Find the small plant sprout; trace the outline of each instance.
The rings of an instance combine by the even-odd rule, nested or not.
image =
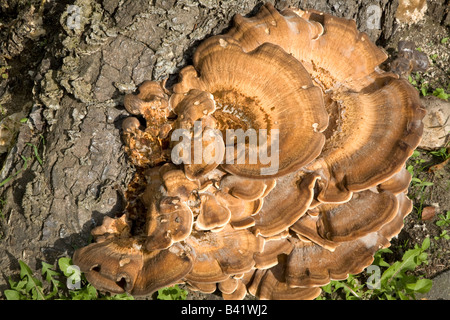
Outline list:
[[[415,294],[420,293],[426,293],[432,288],[432,281],[411,274],[417,267],[423,264],[427,264],[427,254],[425,251],[430,247],[430,239],[426,237],[421,246],[416,245],[413,249],[407,250],[404,254],[401,261],[397,261],[392,264],[387,263],[381,255],[387,253],[393,253],[388,249],[381,249],[375,255],[373,264],[366,269],[369,276],[365,282],[361,275],[355,276],[350,276],[344,281],[334,281],[322,288],[325,293],[329,295],[333,293],[339,294],[343,294],[346,300],[395,300],[399,299],[404,300],[416,299]],[[323,296],[319,299],[324,299]]]
[[[41,166],[43,165],[43,159],[40,157],[39,152],[39,147],[41,146],[41,142],[44,146],[45,142],[44,138],[41,134],[40,137],[38,145],[37,145],[30,143],[26,143],[26,145],[32,148],[33,152],[33,156],[29,157],[24,157],[26,156],[20,155],[20,156],[24,162],[22,168],[17,171],[2,181],[0,181],[0,187],[4,185],[10,181],[15,177],[19,175],[19,174],[27,169],[29,164],[32,160],[36,159]]]
[[[450,158],[450,154],[447,148],[443,147],[436,151],[431,151],[430,154],[444,161]]]
[[[447,93],[446,93],[445,89],[441,88],[437,88],[433,93],[433,95],[439,98],[447,101],[450,95]]]
[[[3,209],[6,203],[6,200],[2,198],[0,198],[0,219],[3,219],[1,220],[5,219],[5,216],[3,212]]]
[[[105,295],[99,292],[91,285],[86,280],[84,276],[81,272],[76,272],[77,267],[73,265],[70,258],[63,257],[58,260],[59,271],[55,270],[54,266],[42,261],[41,277],[35,276],[30,267],[24,261],[19,261],[20,268],[19,281],[14,281],[9,277],[10,289],[5,290],[3,293],[7,300],[131,300],[134,298],[127,294]],[[75,290],[68,284],[73,283],[74,279],[80,286]]]
[[[447,211],[445,215],[443,214],[438,215],[439,220],[436,223],[436,225],[444,228],[450,225],[450,211]]]
[[[11,67],[7,65],[5,66],[0,66],[0,80],[7,80],[9,77],[8,71]]]
[[[158,290],[157,300],[161,300],[187,300],[186,299],[188,292],[185,290],[180,288],[178,285],[173,285],[175,286],[165,288]]]
[[[435,236],[434,239],[437,240],[443,239],[448,240],[450,239],[450,237],[447,233],[447,230],[443,230],[439,236]]]
[[[430,181],[426,181],[426,178],[419,178],[419,174],[425,171],[427,167],[426,162],[428,161],[421,157],[421,153],[419,151],[415,150],[409,160],[414,164],[407,165],[407,169],[412,176],[411,185],[411,191],[408,195],[409,198],[413,200],[419,197],[419,205],[414,207],[418,213],[420,219],[424,203],[425,201],[427,188],[432,186],[435,184]]]
[[[435,63],[438,57],[438,54],[434,54],[430,55],[430,59],[434,62],[432,63]]]
[[[426,96],[429,95],[429,85],[427,81],[422,77],[420,73],[417,72],[417,73],[410,75],[408,77],[409,82],[419,91],[422,96]]]

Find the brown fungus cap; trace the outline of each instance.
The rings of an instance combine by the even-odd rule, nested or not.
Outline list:
[[[131,228],[130,220],[129,222],[125,214],[118,218],[113,218],[106,216],[103,220],[102,224],[91,231],[91,234],[99,243],[100,239],[108,238],[114,236],[119,236],[124,237],[129,236]]]
[[[398,211],[398,201],[394,194],[387,192],[378,193],[367,190],[354,194],[349,202],[340,205],[332,204],[322,204],[318,207],[319,215],[315,217],[306,215],[292,226],[292,230],[327,248],[328,246],[335,247],[339,244],[330,244],[326,240],[333,242],[341,242],[355,240],[380,229],[385,224],[392,220]]]
[[[147,239],[145,242],[145,249],[150,250],[165,249],[171,246],[175,242],[179,242],[185,240],[191,234],[193,223],[193,214],[189,206],[181,201],[176,197],[164,197],[159,205],[153,204],[148,212],[146,229]]]
[[[302,11],[291,8],[279,12],[268,2],[261,9],[258,14],[253,17],[247,18],[237,15],[234,19],[234,27],[226,34],[237,40],[246,51],[251,51],[262,43],[269,42],[278,45],[303,63],[315,80],[322,84],[326,88],[345,85],[350,87],[354,90],[358,90],[365,81],[361,81],[375,72],[376,67],[386,60],[387,55],[374,44],[370,40],[366,33],[361,33],[357,30],[355,21],[336,17],[328,14],[313,10]]]
[[[99,243],[95,243],[83,248],[77,250],[73,257],[73,261],[85,275],[87,279],[92,285],[98,289],[114,293],[120,293],[127,292],[133,295],[147,295],[159,289],[167,286],[182,279],[185,275],[191,271],[194,257],[189,247],[177,244],[166,250],[148,252],[144,250],[141,242],[132,238],[115,238]]]
[[[403,227],[403,219],[412,210],[412,201],[405,196],[406,195],[402,193],[396,196],[398,201],[398,207],[397,214],[387,223],[382,226],[378,231],[367,234],[355,240],[343,242],[332,252],[312,242],[307,243],[302,241],[291,238],[294,248],[288,258],[286,269],[286,279],[289,285],[302,287],[321,286],[326,285],[331,280],[342,280],[347,278],[349,274],[356,274],[361,272],[372,263],[375,252],[380,249],[388,247],[393,236],[397,235]]]
[[[390,241],[393,237],[399,234],[404,225],[404,218],[412,211],[413,205],[412,201],[407,197],[405,193],[401,193],[396,196],[399,204],[399,209],[397,214],[391,222],[383,226],[379,232],[379,234],[383,235],[386,239]]]
[[[216,108],[214,98],[212,94],[207,92],[196,89],[192,89],[184,96],[178,96],[178,97],[183,99],[178,103],[175,102],[175,98],[172,98],[171,103],[176,105],[175,113],[178,115],[178,121],[185,124],[184,126],[190,125],[194,125],[194,122],[201,119],[210,114],[214,112]],[[176,95],[172,97],[177,97]]]
[[[259,149],[252,143],[245,144],[245,152],[235,154],[221,166],[227,171],[238,176],[262,179],[281,176],[306,164],[319,155],[324,141],[323,131],[327,128],[328,117],[323,106],[323,100],[320,88],[314,86],[308,73],[298,61],[279,47],[268,43],[262,45],[247,54],[231,37],[217,36],[207,40],[198,47],[194,55],[194,68],[188,67],[181,72],[181,81],[174,86],[174,96],[184,97],[181,103],[188,98],[193,89],[210,92],[215,97],[216,111],[210,115],[218,122],[218,129],[226,133],[226,130],[242,130],[245,134],[249,129],[261,134],[261,129],[267,130],[267,156],[273,152],[277,154],[279,161],[277,166],[273,168],[261,161]],[[251,152],[256,152],[255,164],[250,163]],[[199,170],[197,174],[206,174],[206,170]],[[174,105],[175,110],[181,112],[179,105]],[[226,141],[227,148],[235,144],[230,144]],[[278,129],[277,133],[270,129]],[[239,151],[236,145],[234,151]],[[220,64],[220,68],[214,67]]]
[[[336,17],[313,10],[303,10],[286,9],[280,13],[270,4],[266,4],[255,17],[247,18],[237,15],[234,24],[227,35],[237,40],[244,50],[248,52],[258,47],[261,43],[268,42],[276,44],[302,62],[316,83],[327,92],[333,88],[328,105],[336,105],[330,120],[330,127],[325,133],[328,139],[320,158],[317,162],[307,168],[306,172],[314,171],[323,176],[320,183],[322,190],[318,200],[324,202],[344,202],[350,200],[352,191],[358,191],[373,187],[384,181],[397,172],[418,144],[422,131],[421,119],[424,115],[416,90],[405,81],[397,80],[395,75],[382,73],[377,67],[387,58],[386,54],[370,41],[367,35],[358,31],[354,21]],[[310,23],[321,23],[324,29],[324,33],[318,36],[310,30],[316,30]],[[366,161],[376,154],[375,161]],[[383,136],[387,131],[389,139]],[[379,155],[378,149],[385,154]]]
[[[363,90],[363,95],[349,92],[336,93],[335,97],[340,105],[341,124],[336,131],[332,132],[326,142],[324,150],[319,158],[305,168],[304,172],[306,176],[313,172],[320,174],[322,178],[319,182],[320,192],[316,198],[321,202],[343,203],[351,199],[352,193],[374,187],[384,182],[403,169],[406,160],[410,157],[420,141],[423,129],[422,119],[425,113],[421,106],[417,91],[406,80],[402,80],[386,77]]]
[[[196,227],[201,230],[211,230],[224,227],[230,220],[231,216],[230,210],[225,206],[221,205],[213,194],[209,193],[203,193],[200,197],[202,203],[200,213],[197,217],[196,222]]]
[[[216,199],[224,206],[229,209],[231,214],[230,219],[230,223],[234,229],[243,229],[251,227],[255,225],[255,221],[253,216],[259,212],[262,207],[264,199],[260,198],[253,201],[248,201],[237,198],[233,196],[228,193],[222,191],[218,191],[215,195]]]
[[[163,149],[161,142],[159,138],[146,131],[142,130],[141,125],[138,119],[133,117],[129,117],[124,120],[122,124],[123,133],[122,135],[125,145],[125,149],[132,163],[137,166],[155,165],[161,163],[166,160],[169,159],[170,153]]]
[[[231,277],[226,280],[221,282],[218,284],[218,288],[222,293],[227,294],[231,294],[237,290],[239,284],[239,280],[233,277]]]
[[[285,277],[285,272],[287,257],[286,255],[279,255],[279,261],[276,266],[266,270],[256,270],[255,274],[252,281],[249,285],[248,291],[262,300],[312,300],[321,294],[321,289],[317,287],[305,288],[292,287],[287,284]]]
[[[254,258],[256,263],[254,268],[261,269],[268,269],[278,264],[278,257],[283,254],[289,255],[293,248],[293,246],[289,240],[285,238],[283,238],[278,240],[266,241],[264,245],[263,251],[259,253],[255,253]]]
[[[320,220],[319,216],[315,216],[310,214],[306,214],[298,220],[295,224],[290,227],[290,231],[291,230],[296,233],[298,237],[299,237],[305,241],[313,242],[330,251],[334,251],[339,244],[338,242],[332,241],[320,235],[318,229],[318,225]]]
[[[380,236],[376,233],[372,233],[362,238],[340,244],[334,251],[330,251],[312,242],[308,243],[298,240],[294,242],[294,248],[288,258],[286,269],[286,280],[289,286],[304,287],[317,287],[326,285],[332,280],[343,280],[347,278],[349,274],[356,274],[362,272],[366,267],[372,263],[375,252],[387,243],[384,237]]]
[[[182,170],[174,169],[170,166],[166,170],[165,165],[162,168],[162,178],[166,192],[167,196],[180,198],[183,201],[187,200],[193,192],[197,190],[200,186],[199,181],[194,181],[187,179],[186,175]]]
[[[203,293],[209,294],[213,293],[217,290],[217,286],[216,283],[212,283],[198,282],[190,281],[188,282],[187,282],[189,289],[193,291],[199,291]]]
[[[237,198],[249,201],[255,200],[264,197],[271,190],[267,191],[268,187],[271,189],[274,184],[273,180],[266,181],[262,180],[256,180],[246,179],[238,176],[232,175],[227,175],[221,179],[220,184],[220,188],[225,192],[227,192]]]
[[[139,94],[127,94],[124,98],[124,105],[128,112],[134,115],[141,115],[149,122],[148,125],[156,125],[165,123],[171,111],[169,107],[169,93],[167,89],[165,89],[165,81],[160,82],[154,81],[144,81],[139,87]]]
[[[147,170],[148,183],[146,188],[142,195],[142,201],[147,208],[145,225],[143,233],[147,238],[145,242],[145,249],[150,250],[165,249],[171,246],[175,242],[179,242],[185,240],[191,233],[194,221],[192,209],[187,205],[187,201],[200,186],[199,182],[190,181],[186,178],[181,170],[170,164],[165,165]]]
[[[230,275],[247,272],[252,269],[255,263],[253,258],[253,254],[260,251],[260,243],[252,233],[247,230],[235,230],[229,226],[223,230],[215,233],[207,232],[193,232],[189,238],[184,242],[191,247],[197,256],[192,271],[185,277],[187,281],[204,282],[220,282],[226,280]]]
[[[382,192],[383,191],[387,191],[391,192],[396,195],[407,192],[410,183],[412,179],[412,176],[410,172],[405,168],[402,169],[402,170],[397,173],[388,180],[384,182],[377,186],[378,191]]]
[[[291,173],[292,174],[279,178],[275,187],[264,199],[264,204],[258,214],[254,216],[255,223],[254,232],[263,236],[268,237],[276,235],[284,231],[294,224],[298,219],[306,213],[314,197],[314,189],[316,182],[321,176],[312,174],[301,180],[298,177],[297,173]]]
[[[245,297],[247,293],[247,289],[244,283],[240,281],[238,281],[237,284],[237,288],[231,293],[222,293],[222,296],[224,300],[243,300]]]

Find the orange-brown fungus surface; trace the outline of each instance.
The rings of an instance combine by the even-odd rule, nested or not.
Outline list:
[[[225,299],[242,299],[248,294],[261,299],[314,299],[331,280],[345,279],[348,275],[361,272],[372,263],[375,252],[390,245],[390,240],[403,228],[403,219],[412,209],[411,201],[405,195],[411,178],[404,166],[422,137],[424,111],[415,88],[395,74],[382,71],[378,66],[387,59],[387,55],[358,30],[355,22],[316,11],[291,8],[279,12],[270,4],[265,4],[254,17],[236,16],[229,32],[205,39],[195,51],[192,64],[180,70],[179,81],[168,89],[165,82],[147,81],[140,86],[138,93],[125,95],[125,107],[133,116],[123,121],[123,136],[127,153],[137,172],[126,193],[127,205],[121,217],[105,218],[103,225],[92,230],[94,242],[76,251],[73,259],[96,288],[114,293],[125,292],[135,295],[148,295],[160,288],[184,282],[192,289],[209,293],[219,290]],[[216,161],[207,161],[205,149]],[[259,156],[251,162],[252,151]],[[230,139],[225,136],[231,132],[236,135]],[[237,132],[246,134],[240,141]]]

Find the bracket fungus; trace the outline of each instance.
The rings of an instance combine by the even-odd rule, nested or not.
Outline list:
[[[313,299],[321,293],[320,286],[362,271],[370,265],[377,250],[389,246],[390,239],[401,231],[404,217],[411,211],[411,201],[405,196],[411,177],[404,164],[421,140],[424,113],[417,92],[408,82],[393,73],[383,71],[378,67],[388,56],[358,30],[354,21],[312,10],[286,9],[280,12],[266,3],[254,17],[247,18],[237,15],[232,28],[225,34],[211,37],[199,45],[193,56],[193,64],[181,70],[179,81],[168,89],[165,82],[147,81],[140,86],[139,93],[125,95],[125,107],[132,115],[143,117],[145,125],[133,116],[122,122],[125,148],[137,172],[126,193],[127,205],[122,215],[107,219],[92,232],[95,242],[75,252],[74,261],[97,289],[115,292],[128,292],[135,295],[147,295],[162,287],[182,282],[192,289],[210,293],[219,290],[225,299],[243,299],[248,293],[262,299]]]

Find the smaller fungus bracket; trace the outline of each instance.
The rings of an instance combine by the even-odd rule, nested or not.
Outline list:
[[[396,196],[390,192],[382,192],[380,193],[368,190],[353,194],[352,198],[349,202],[342,204],[321,204],[314,209],[319,211],[319,215],[311,215],[307,214],[298,220],[291,228],[291,230],[332,251],[338,246],[340,242],[351,241],[365,236],[370,233],[377,231],[384,225],[392,220],[398,212],[399,206]]]
[[[403,219],[411,212],[412,206],[412,201],[403,193],[396,195],[398,206],[397,214],[392,218],[377,231],[369,233],[357,239],[348,241],[342,242],[332,251],[328,250],[324,247],[313,242],[307,242],[293,238],[289,238],[295,246],[288,258],[285,272],[287,283],[292,286],[309,287],[323,286],[329,283],[330,280],[343,280],[347,278],[349,274],[356,274],[361,272],[372,263],[375,252],[380,249],[390,246],[390,239],[399,233],[403,226]]]
[[[290,286],[299,287],[318,287],[326,285],[332,280],[343,280],[347,278],[349,274],[356,274],[362,272],[366,267],[372,263],[375,252],[388,243],[383,236],[381,236],[376,233],[371,233],[359,239],[342,243],[334,251],[330,251],[321,246],[311,242],[306,242],[299,240],[291,239],[294,244],[294,248],[288,258],[286,268],[286,281]]]
[[[276,235],[284,231],[294,224],[298,219],[306,213],[314,198],[314,189],[316,181],[320,179],[319,175],[313,173],[302,179],[299,178],[298,171],[283,177],[279,178],[275,187],[264,199],[264,203],[259,213],[254,216],[255,224],[253,231],[258,235],[269,237]]]
[[[154,204],[149,209],[146,228],[147,238],[145,242],[145,248],[148,250],[159,250],[168,248],[175,242],[179,242],[185,240],[191,233],[193,225],[193,214],[189,206],[176,197],[164,197],[158,205]]]
[[[403,169],[406,161],[412,154],[420,141],[423,130],[422,120],[425,114],[416,91],[406,80],[389,77],[383,77],[361,93],[335,93],[335,99],[339,100],[345,113],[339,131],[332,135],[325,143],[324,150],[319,158],[311,164],[305,167],[305,173],[310,172],[320,173],[322,178],[319,184],[320,192],[316,198],[322,203],[341,203],[351,200],[352,193],[372,188],[388,180]]]
[[[275,267],[268,269],[260,269],[256,270],[252,280],[248,286],[251,293],[258,296],[262,300],[313,300],[322,293],[320,287],[311,287],[307,288],[293,287],[288,284],[285,277],[285,272],[287,259],[287,255],[279,255],[279,262]]]
[[[245,229],[241,230],[235,230],[229,225],[221,231],[217,232],[192,232],[191,236],[184,242],[191,247],[196,254],[196,259],[192,271],[185,277],[187,281],[204,282],[220,282],[226,280],[231,275],[249,272],[254,267],[255,263],[253,256],[255,252],[260,252],[262,248],[259,240],[249,231]]]
[[[252,50],[265,42],[276,44],[292,55],[302,63],[315,80],[327,89],[344,86],[354,91],[358,91],[365,87],[378,66],[388,58],[387,54],[371,42],[367,34],[358,31],[354,20],[336,17],[319,11],[307,9],[303,11],[295,8],[289,8],[279,12],[269,3],[263,6],[258,14],[254,17],[247,18],[237,15],[234,21],[234,27],[226,34],[237,40],[247,52]]]
[[[196,220],[196,227],[200,230],[213,230],[222,228],[230,221],[231,217],[231,213],[230,209],[220,203],[213,194],[209,193],[203,193],[200,195],[201,203],[201,210]]]
[[[136,238],[113,238],[102,242],[91,244],[86,247],[76,250],[73,257],[74,262],[85,275],[88,281],[98,289],[114,293],[120,293],[127,292],[135,296],[146,295],[182,279],[193,267],[194,256],[189,247],[177,243],[168,250],[144,251],[142,241]]]
[[[144,129],[137,117],[132,117],[125,119],[122,124],[123,133],[123,137],[125,144],[125,148],[132,162],[136,165],[141,167],[146,166],[153,166],[168,160],[170,155],[167,149],[169,141],[168,136],[172,128],[172,124],[168,119],[172,113],[169,103],[169,92],[165,87],[165,81],[160,82],[152,81],[146,81],[141,84],[138,95],[132,93],[125,95],[124,101],[124,105],[128,113],[145,118],[145,127]]]
[[[411,173],[405,168],[407,167],[403,167],[399,172],[386,181],[382,183],[377,186],[377,189],[379,192],[386,191],[392,192],[395,196],[401,193],[406,193],[410,184],[412,177]]]

